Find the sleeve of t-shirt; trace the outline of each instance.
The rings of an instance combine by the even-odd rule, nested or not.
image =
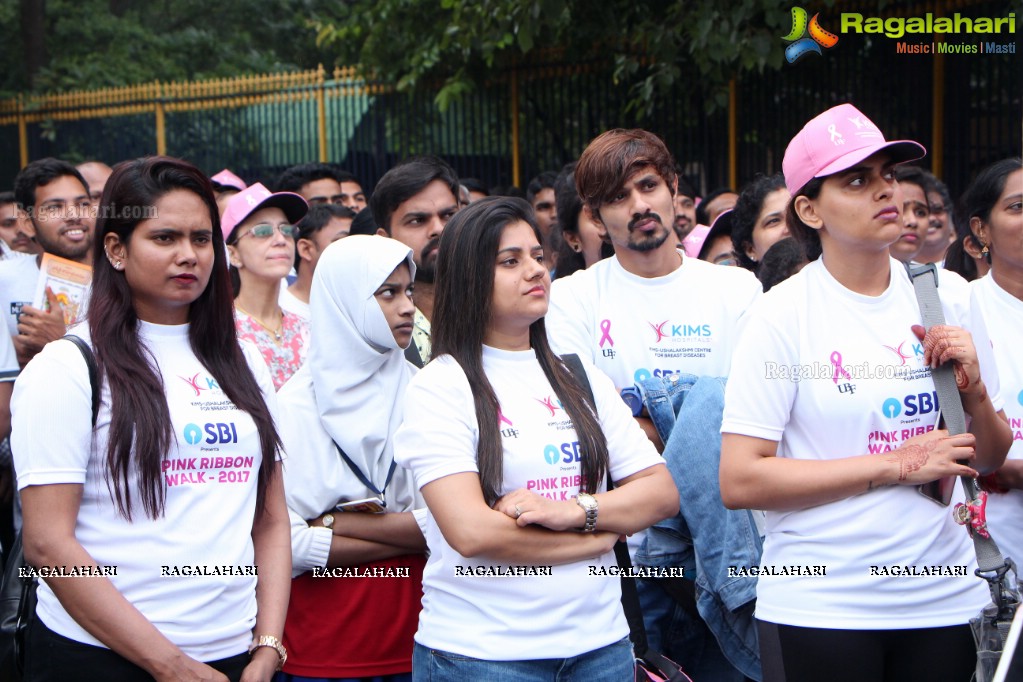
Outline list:
[[[599,421],[607,442],[610,466],[610,474],[613,481],[620,480],[664,461],[636,421],[616,390],[611,379],[597,368],[583,361],[594,395]]]
[[[0,382],[13,382],[19,374],[19,368],[11,336],[5,333],[0,333]]]
[[[275,425],[280,430],[280,416],[276,392],[269,369],[262,355],[253,343],[242,340],[240,342],[244,355],[260,389],[262,396]],[[286,453],[282,445],[277,456],[277,461],[282,461],[286,459]]]
[[[987,324],[982,313],[981,307],[974,302],[971,296],[971,306],[969,320],[965,325],[971,334],[977,354],[981,372],[981,377],[996,412],[1004,409],[1005,403],[1004,398],[1001,393],[1000,378],[991,340],[987,328]]]
[[[558,354],[575,353],[588,362],[595,362],[591,324],[593,317],[589,309],[591,301],[595,296],[596,291],[591,291],[589,296],[580,296],[580,285],[584,281],[576,274],[569,277],[557,280],[552,285],[549,308],[545,321],[549,343],[553,351]]]
[[[295,577],[315,567],[325,567],[329,558],[329,553],[333,536],[332,530],[321,526],[309,526],[306,520],[289,507],[289,514],[291,529],[292,572]]]
[[[750,277],[744,279],[744,285],[741,291],[736,292],[738,300],[743,301],[742,310],[739,315],[735,332],[738,339],[742,335],[750,312],[758,300],[763,294],[762,285],[756,277],[749,273]]]
[[[747,314],[748,318],[733,354],[729,379],[727,383],[721,432],[745,435],[779,442],[788,420],[796,393],[799,375],[798,352],[790,336],[797,331],[794,316],[781,317],[778,306],[764,306],[765,299],[761,299]],[[788,333],[783,336],[782,331],[787,325]]]
[[[93,429],[91,421],[92,399],[87,366],[78,348],[71,341],[59,340],[49,344],[28,363],[15,384],[12,400],[12,425],[11,446],[19,490],[31,485],[68,484],[84,484],[91,450]]]
[[[478,473],[476,458],[478,430],[471,388],[460,366],[448,356],[435,359],[412,379],[406,392],[403,422],[394,436],[394,458],[399,465],[411,471],[418,489],[441,477],[468,472]]]

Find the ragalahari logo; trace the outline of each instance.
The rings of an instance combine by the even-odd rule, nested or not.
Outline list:
[[[786,59],[790,63],[794,63],[811,53],[822,54],[821,48],[833,48],[838,42],[838,36],[822,28],[819,23],[819,14],[815,14],[808,22],[806,10],[800,7],[791,8],[792,21],[791,32],[782,39],[791,43],[785,50]],[[805,37],[808,31],[810,37]]]

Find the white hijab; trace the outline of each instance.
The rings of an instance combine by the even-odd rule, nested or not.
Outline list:
[[[321,426],[377,488],[383,488],[393,457],[392,436],[402,421],[404,391],[415,370],[405,358],[374,295],[377,289],[400,264],[407,263],[412,277],[416,274],[411,250],[400,242],[380,236],[353,235],[334,243],[325,250],[317,263],[310,294],[310,320],[311,330],[308,360]]]

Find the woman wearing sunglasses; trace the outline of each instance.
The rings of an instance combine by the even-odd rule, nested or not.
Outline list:
[[[294,225],[305,216],[309,206],[301,196],[291,193],[270,193],[261,183],[255,183],[231,198],[222,216],[222,227],[230,258],[232,281],[235,292],[236,325],[239,338],[253,342],[260,350],[270,369],[275,388],[279,389],[294,374],[304,361],[304,350],[308,336],[308,321],[281,308],[279,298],[282,279],[288,275],[294,262],[298,228]]]

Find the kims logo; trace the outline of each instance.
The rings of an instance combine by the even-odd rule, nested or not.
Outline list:
[[[819,23],[819,13],[814,15],[808,22],[806,10],[800,7],[791,8],[792,22],[790,33],[781,39],[791,43],[785,50],[786,59],[790,63],[794,63],[811,53],[822,54],[821,48],[833,48],[838,42],[838,36],[822,28]],[[810,37],[805,37],[808,31]]]

